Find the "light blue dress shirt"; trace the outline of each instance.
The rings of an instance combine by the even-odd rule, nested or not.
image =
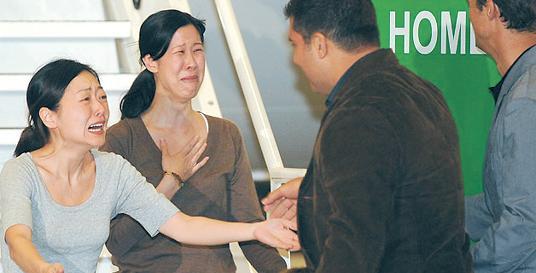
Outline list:
[[[490,129],[484,169],[484,192],[479,195],[466,198],[466,230],[471,239],[478,241],[472,249],[475,273],[502,272],[536,272],[536,47],[532,47],[517,60],[505,77],[497,100],[492,128]]]

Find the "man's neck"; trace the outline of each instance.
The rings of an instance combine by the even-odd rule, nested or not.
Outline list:
[[[359,49],[359,51],[355,52],[348,52],[340,49],[336,50],[335,54],[332,55],[332,59],[334,62],[332,66],[333,68],[331,75],[331,83],[332,89],[336,85],[339,80],[353,64],[367,55],[379,49],[379,46],[368,46]]]
[[[496,42],[488,54],[490,54],[495,61],[500,74],[504,76],[509,69],[519,57],[525,51],[532,46],[536,44],[536,33],[524,32],[519,32],[511,30],[506,30],[503,36],[496,39]]]

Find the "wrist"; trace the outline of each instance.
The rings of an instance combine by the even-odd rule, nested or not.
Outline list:
[[[249,224],[251,225],[251,236],[252,240],[259,240],[259,238],[257,238],[257,233],[261,227],[261,225],[265,222],[263,221],[261,222],[257,222]]]
[[[171,171],[164,170],[163,175],[166,176],[166,175],[172,177],[174,181],[175,181],[179,188],[183,186],[181,185],[185,182],[184,181],[180,175],[178,173]]]
[[[47,272],[48,269],[51,264],[48,263],[43,261],[44,262],[41,262],[38,266],[38,272],[42,273]]]

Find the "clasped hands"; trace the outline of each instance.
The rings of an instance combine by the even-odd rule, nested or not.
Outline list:
[[[298,177],[290,180],[282,185],[277,189],[269,193],[268,196],[261,200],[263,207],[266,212],[270,214],[270,218],[279,218],[291,221],[293,225],[297,227],[297,201],[299,189],[302,181],[302,177]]]

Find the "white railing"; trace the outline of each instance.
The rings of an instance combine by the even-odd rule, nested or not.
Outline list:
[[[271,186],[272,190],[278,187],[281,183],[298,176],[304,176],[305,169],[297,169],[285,168],[272,130],[270,124],[252,67],[241,34],[230,0],[214,0],[230,51],[238,76],[247,105],[261,148],[271,179]]]
[[[288,180],[300,176],[304,176],[306,169],[285,168],[272,130],[270,124],[258,86],[247,52],[233,8],[230,0],[214,0],[226,39],[242,89],[246,102],[267,167],[270,177],[272,191]],[[290,252],[286,252],[280,251],[280,252],[290,267],[294,266],[294,261],[291,257]]]

